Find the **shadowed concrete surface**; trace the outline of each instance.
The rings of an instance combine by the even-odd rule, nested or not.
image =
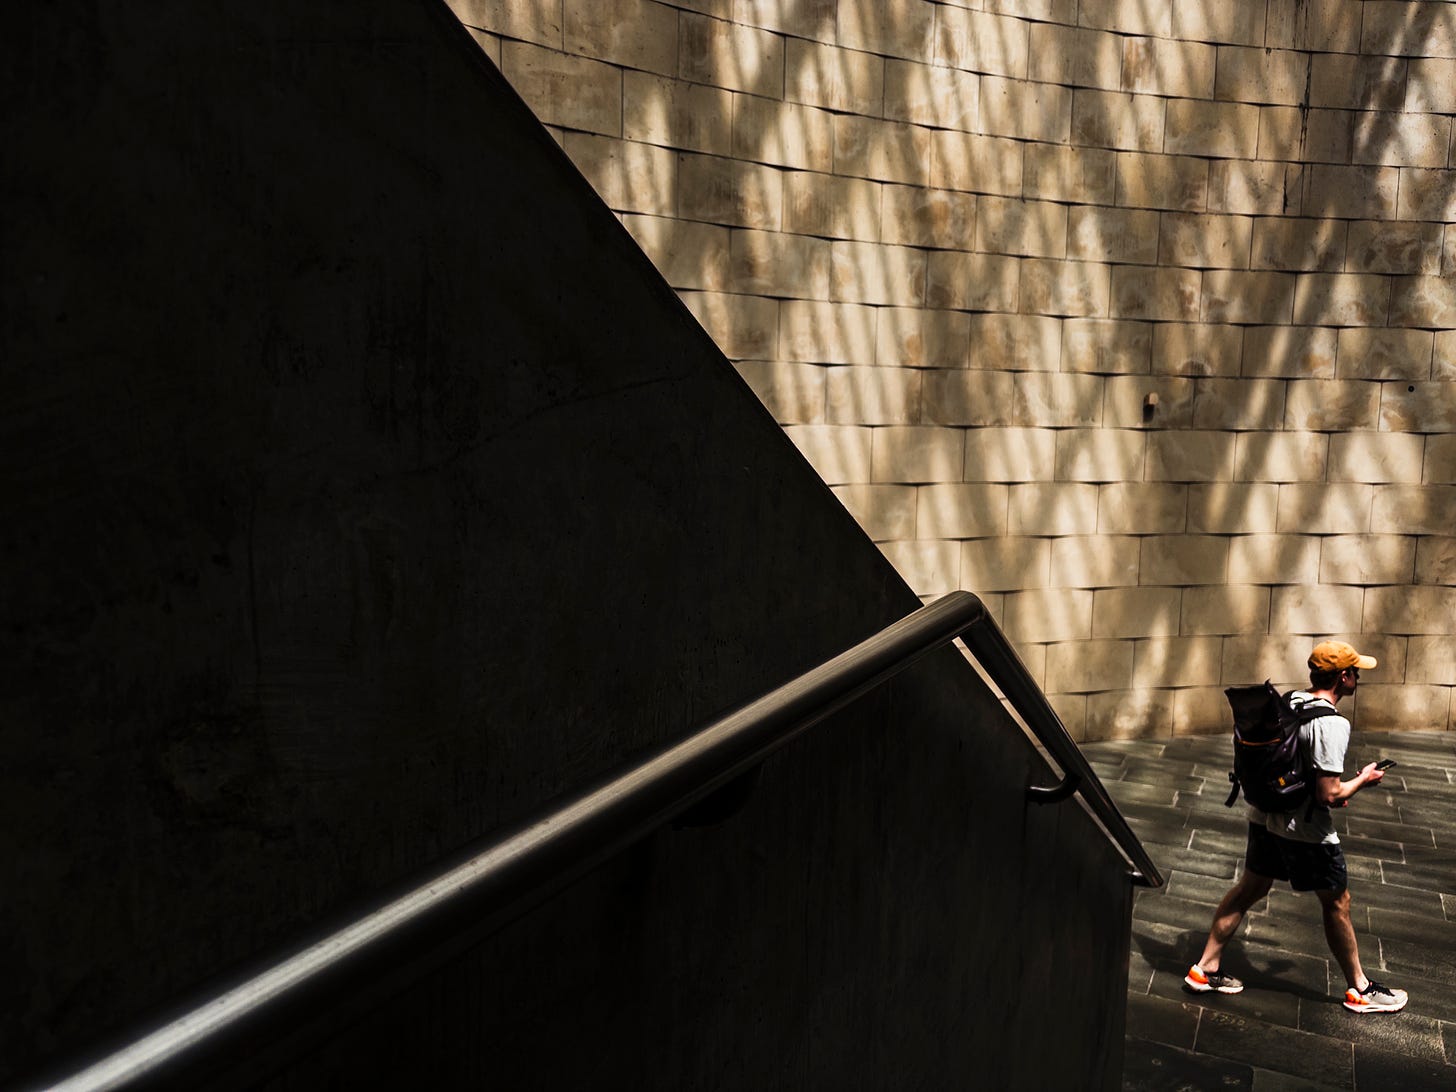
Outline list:
[[[1162,891],[1141,891],[1136,902],[1130,974],[1125,1090],[1232,1088],[1253,1089],[1449,1090],[1456,1087],[1456,738],[1448,733],[1362,733],[1357,724],[1346,772],[1382,756],[1398,760],[1381,785],[1361,792],[1336,818],[1350,869],[1353,918],[1367,975],[1410,992],[1409,1006],[1399,1014],[1358,1016],[1342,1008],[1343,977],[1325,945],[1317,902],[1281,884],[1249,915],[1226,952],[1223,966],[1247,983],[1241,995],[1194,995],[1183,990],[1182,976],[1201,951],[1214,907],[1241,868],[1246,824],[1242,802],[1225,809],[1230,745],[1226,736],[1094,743],[1084,748],[1115,799],[1170,881]]]

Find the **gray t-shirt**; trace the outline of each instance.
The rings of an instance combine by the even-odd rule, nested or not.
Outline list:
[[[1351,733],[1350,722],[1344,717],[1334,712],[1303,724],[1299,730],[1301,747],[1317,772],[1342,776]],[[1267,814],[1250,805],[1248,809],[1249,822],[1263,826],[1275,835],[1300,842],[1339,844],[1339,838],[1334,829],[1332,812],[1317,805],[1307,821],[1308,802],[1293,811]],[[1297,706],[1315,699],[1306,691],[1295,691],[1291,696],[1291,703]]]

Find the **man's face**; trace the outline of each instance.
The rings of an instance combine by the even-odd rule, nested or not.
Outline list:
[[[1359,670],[1356,666],[1342,670],[1339,681],[1337,685],[1339,693],[1344,697],[1352,694],[1357,690],[1359,679]]]

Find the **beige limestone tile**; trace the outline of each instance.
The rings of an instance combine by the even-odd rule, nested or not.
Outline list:
[[[1208,165],[1208,186],[1207,207],[1209,211],[1241,214],[1299,216],[1303,209],[1304,165],[1269,161],[1216,160]]]
[[[493,34],[555,48],[562,47],[562,3],[558,0],[449,0],[449,6],[458,19],[468,27],[477,28]]]
[[[1095,533],[1097,516],[1097,486],[1089,483],[1033,482],[1009,485],[1008,533],[1015,535],[1078,535]]]
[[[881,184],[861,179],[840,178],[827,174],[808,172],[787,172],[783,181],[783,230],[798,234],[847,239],[878,240],[880,236]]]
[[[1377,492],[1373,486],[1366,484],[1348,483],[1336,486],[1319,483],[1289,483],[1280,485],[1279,511],[1277,525],[1279,532],[1314,534],[1363,533],[1371,531],[1371,503]],[[1373,528],[1384,533],[1387,528]]]
[[[1284,385],[1283,381],[1242,378],[1200,378],[1195,381],[1195,400],[1193,426],[1200,429],[1223,429],[1233,431],[1277,429],[1284,417]]]
[[[1308,584],[1316,582],[1319,570],[1321,539],[1316,535],[1252,533],[1230,537],[1227,571],[1227,582],[1233,586]]]
[[[1189,636],[1185,637],[1164,637],[1135,641],[1133,684],[1135,688],[1163,688],[1200,686],[1219,679],[1222,653],[1222,640],[1217,636]],[[1189,589],[1200,594],[1212,589]],[[1185,618],[1187,609],[1186,602],[1189,593],[1185,592]]]
[[[964,431],[956,428],[914,426],[910,427],[888,427],[875,429],[871,481],[909,483],[950,482],[959,481],[964,454]],[[918,523],[923,523],[924,516],[922,512],[918,517]]]
[[[1171,0],[1079,0],[1077,21],[1080,25],[1130,35],[1146,35],[1161,38],[1172,38]]]
[[[1231,433],[1200,431],[1178,431],[1149,434],[1145,478],[1150,481],[1195,482],[1228,481],[1232,479],[1236,437]]]
[[[1142,738],[1164,738],[1172,736],[1175,720],[1176,690],[1113,690],[1088,695],[1085,731],[1089,740],[1116,740]]]
[[[935,59],[937,63],[962,70],[1016,78],[1026,78],[1028,66],[1029,23],[1021,19],[947,5],[937,7]]]
[[[917,60],[928,60],[933,56],[934,42],[933,34],[935,8],[918,0],[840,0],[838,7],[838,42],[843,46],[872,53]]]
[[[980,199],[975,249],[982,252],[1049,258],[1065,257],[1067,246],[1067,206],[1052,202],[988,196]]]
[[[1063,321],[1062,328],[1061,365],[1062,371],[1104,374],[1146,374],[1149,370],[1154,326],[1146,323],[1117,320],[1072,318]]]
[[[980,110],[981,92],[981,76],[958,69],[890,58],[885,63],[885,117],[917,125],[970,132],[975,130]]]
[[[1113,266],[1111,272],[1111,317],[1171,321],[1196,321],[1198,317],[1203,274],[1196,270],[1179,270],[1132,266]]]
[[[723,290],[728,286],[731,231],[726,228],[668,217],[627,214],[622,217],[623,224],[666,280],[676,289]]]
[[[1452,118],[1443,115],[1394,113],[1382,111],[1365,111],[1355,115],[1352,131],[1350,162],[1357,164],[1377,164],[1416,168],[1444,168],[1448,166],[1448,151],[1451,142]]]
[[[1434,332],[1427,330],[1360,327],[1348,327],[1338,332],[1337,376],[1342,379],[1396,380],[1400,379],[1425,380],[1432,375]]]
[[[1154,327],[1151,370],[1156,374],[1184,376],[1233,376],[1239,374],[1243,348],[1243,328],[1231,325],[1184,323],[1161,323]]]
[[[487,32],[462,20],[463,24],[471,37],[497,69],[501,69],[503,40],[501,36]],[[462,6],[463,0],[453,0],[452,7]],[[559,19],[557,19],[555,26],[556,35],[559,40]],[[537,44],[549,44],[537,38],[529,39]],[[551,43],[559,48],[559,41]]]
[[[673,5],[681,10],[723,19],[733,18],[735,0],[675,0]],[[759,25],[748,20],[742,20],[750,25]],[[812,3],[819,3],[823,0],[811,0]]]
[[[944,482],[918,487],[916,538],[971,539],[1005,535],[1007,531],[1008,487],[1004,485]]]
[[[777,231],[782,224],[784,174],[775,168],[712,156],[684,153],[678,157],[678,203],[681,217],[732,226]]]
[[[1165,212],[1161,214],[1160,231],[1159,264],[1176,266],[1248,269],[1254,221],[1250,217],[1219,214]]]
[[[1182,591],[1176,588],[1138,587],[1101,589],[1094,593],[1092,636],[1102,638],[1146,638],[1176,636],[1179,632]]]
[[[1430,56],[1447,58],[1456,56],[1456,13],[1447,2],[1371,2],[1365,4],[1362,23],[1361,52],[1399,56]]]
[[[1348,0],[1270,0],[1267,12],[1265,44],[1275,48],[1316,50],[1334,53],[1359,53],[1360,19],[1353,18]]]
[[[797,0],[789,4],[781,0],[715,0],[724,10],[709,12],[745,25],[789,35],[823,41],[832,40],[836,33],[837,0]]]
[[[1272,589],[1269,627],[1271,631],[1316,636],[1333,633],[1351,633],[1360,629],[1365,590],[1357,586],[1331,585],[1306,585],[1302,586],[1283,586]]]
[[[1210,165],[1208,160],[1189,156],[1179,156],[1151,153],[1119,152],[1116,158],[1116,203],[1122,207],[1167,209],[1198,212],[1209,207],[1210,185]]]
[[[809,361],[828,364],[874,364],[876,332],[876,309],[863,305],[814,301],[789,301],[782,302],[779,315],[779,350],[775,358],[793,361]]]
[[[833,114],[816,108],[743,94],[733,94],[733,156],[742,159],[801,170],[829,173],[833,170],[834,143]]]
[[[1259,107],[1247,103],[1216,102],[1188,99],[1172,99],[1167,101],[1166,121],[1162,150],[1168,154],[1250,159],[1255,158],[1258,148]]]
[[[1425,448],[1422,481],[1427,484],[1440,483],[1456,483],[1456,435],[1432,435],[1425,438]]]
[[[1013,257],[950,251],[932,251],[928,257],[926,302],[929,307],[994,312],[1012,312],[1017,311],[1019,299],[1019,260]]]
[[[1208,99],[1213,97],[1216,61],[1216,47],[1210,43],[1154,37],[1129,36],[1122,39],[1121,90],[1150,93],[1164,96]]]
[[[1404,326],[1446,328],[1456,327],[1456,277],[1413,277],[1399,276],[1392,279],[1389,326]]]
[[[1432,379],[1447,381],[1456,379],[1456,330],[1442,330],[1435,333],[1435,341]]]
[[[1051,540],[1048,586],[1091,588],[1133,586],[1138,584],[1139,539],[1129,535],[1090,534],[1065,536]]]
[[[1218,269],[1204,271],[1201,284],[1200,312],[1203,321],[1217,323],[1264,324],[1289,322],[1297,299],[1298,285],[1297,275],[1277,272]]]
[[[1071,89],[1057,85],[988,75],[981,77],[979,118],[976,127],[977,131],[988,135],[1054,143],[1066,143],[1070,134],[1072,93]]]
[[[924,304],[927,253],[923,250],[872,242],[836,241],[830,244],[830,296],[838,301],[910,308]]]
[[[785,83],[783,97],[788,100],[843,113],[876,116],[882,113],[885,95],[885,60],[878,55],[790,37],[784,45]]]
[[[1456,170],[1404,167],[1399,170],[1399,197],[1397,205],[1398,219],[1450,222],[1456,219]]]
[[[1055,478],[1059,481],[1109,482],[1116,481],[1136,481],[1141,479],[1144,459],[1145,434],[1136,430],[1098,428],[1094,429],[1069,429],[1058,432]]]
[[[561,24],[564,52],[588,56],[628,68],[670,76],[677,72],[677,46],[679,14],[675,8],[649,0],[615,0],[610,6],[588,0],[563,0]]]
[[[1021,262],[1020,307],[1025,312],[1049,315],[1091,317],[1106,317],[1109,313],[1112,267],[1101,263],[1034,258],[1027,258]]]
[[[832,424],[896,425],[920,425],[920,398],[923,373],[918,370],[867,366],[828,367],[826,381],[826,422]]]
[[[1351,166],[1319,164],[1311,164],[1304,168],[1305,183],[1302,208],[1303,215],[1361,219],[1395,219],[1397,198],[1401,180],[1401,169],[1393,167]]]
[[[1258,154],[1261,159],[1343,164],[1349,162],[1356,115],[1352,112],[1326,109],[1305,110],[1292,107],[1266,106],[1259,109],[1258,136]]]
[[[1188,486],[1187,529],[1190,533],[1229,534],[1273,533],[1277,525],[1278,487],[1275,483],[1216,482]]]
[[[832,490],[844,506],[871,538],[877,542],[912,539],[915,534],[915,510],[916,488],[911,486],[857,483],[833,486]]]
[[[1401,59],[1373,56],[1360,56],[1352,51],[1317,53],[1312,56],[1309,105],[1315,108],[1401,110],[1409,100],[1407,78],[1407,62]]]
[[[1157,534],[1180,533],[1186,528],[1188,487],[1180,484],[1133,482],[1119,482],[1102,485],[1099,490],[1097,531],[1102,535],[1125,534]]]
[[[1040,22],[1029,25],[1028,77],[1031,81],[1116,90],[1121,86],[1123,39],[1114,34],[1094,29]]]
[[[785,39],[780,35],[727,21],[685,12],[680,14],[676,39],[678,46],[678,75],[686,80],[775,99],[785,98]],[[611,6],[601,5],[610,14]]]
[[[1241,482],[1305,482],[1325,480],[1329,459],[1330,438],[1326,433],[1290,431],[1243,432],[1236,438],[1235,479]]]
[[[830,485],[867,482],[870,478],[874,429],[859,426],[793,425],[785,427],[784,432],[823,480]]]
[[[1222,682],[1226,685],[1249,684],[1271,679],[1281,690],[1308,683],[1308,675],[1305,659],[1312,644],[1303,637],[1281,634],[1272,636],[1265,632],[1225,636],[1223,643]],[[1224,702],[1222,713],[1224,718],[1228,717],[1228,703]]]
[[[1021,18],[1061,24],[1076,24],[1077,18],[1078,0],[971,0],[971,4],[960,0],[957,6],[964,6],[999,14],[1017,16]]]
[[[1020,196],[1023,176],[1022,166],[1023,142],[997,137],[938,130],[931,132],[931,185],[940,188],[996,195]]]
[[[972,427],[1086,427],[1096,425],[1100,419],[1101,387],[1098,377],[1027,372],[933,371],[926,374],[924,412],[928,421]]]
[[[1446,685],[1376,684],[1362,684],[1357,698],[1358,722],[1363,731],[1450,731],[1452,724],[1452,687]]]
[[[1260,217],[1253,221],[1250,265],[1255,270],[1313,271],[1337,272],[1344,268],[1348,227],[1344,220],[1279,217]]]
[[[967,434],[963,479],[967,481],[1021,482],[1051,480],[1054,471],[1056,431],[1049,429],[1005,428],[976,429]]]
[[[1266,6],[1265,0],[1224,0],[1214,5],[1199,0],[1172,0],[1171,37],[1261,47],[1265,42]]]
[[[1071,138],[1074,144],[1128,151],[1157,152],[1164,150],[1164,117],[1167,100],[1150,95],[1079,88],[1073,91],[1071,106]]]
[[[1456,230],[1446,230],[1443,247],[1441,271],[1442,275],[1449,276],[1456,275]]]
[[[1023,642],[1048,642],[1087,639],[1091,634],[1094,592],[1077,589],[1031,589],[1007,594],[1004,605],[1004,629],[1008,637],[1018,645]]]
[[[1451,675],[1451,660],[1448,634],[1437,636],[1413,636],[1408,639],[1408,647],[1403,682],[1414,684],[1449,682]]]
[[[1310,79],[1310,53],[1290,50],[1257,47],[1221,45],[1217,48],[1216,73],[1213,98],[1218,100],[1254,103],[1280,104],[1294,106],[1304,104],[1307,85]]]
[[[1192,427],[1195,396],[1194,380],[1184,377],[1130,375],[1126,376],[1109,376],[1105,383],[1103,414],[1103,427],[1150,430],[1185,429]]]
[[[1383,326],[1389,313],[1392,283],[1390,278],[1372,274],[1338,273],[1298,273],[1294,296],[1294,323],[1307,325],[1324,324],[1343,326]]]
[[[1006,314],[978,314],[970,316],[968,368],[1017,372],[1058,370],[1060,361],[1061,323],[1057,319],[1038,315]]]
[[[1225,536],[1184,534],[1146,537],[1141,540],[1139,582],[1146,586],[1180,586],[1224,583],[1228,561],[1229,539]]]
[[[1447,534],[1419,536],[1416,541],[1415,583],[1448,586],[1456,585],[1456,539]]]
[[[1048,583],[1049,557],[1053,540],[1045,538],[1017,537],[997,537],[968,540],[962,543],[961,570],[963,585],[975,591],[1019,591],[1045,587]]]
[[[1047,699],[1055,714],[1073,740],[1080,743],[1088,740],[1086,733],[1086,716],[1087,694],[1047,694]]]
[[[909,540],[880,543],[881,551],[900,575],[919,596],[941,596],[959,588],[959,543],[952,541]]]
[[[878,314],[875,364],[895,368],[963,368],[968,363],[970,317],[962,312],[930,310],[919,308],[882,308]]]
[[[830,243],[823,239],[774,231],[734,230],[731,234],[727,266],[726,285],[728,291],[752,295],[789,297],[793,296],[821,300],[830,296]]]
[[[930,130],[905,123],[848,115],[837,115],[834,119],[834,161],[836,174],[870,178],[882,181],[919,186],[928,185],[930,173]]]
[[[1381,391],[1380,384],[1356,380],[1333,380],[1311,379],[1290,381],[1286,394],[1286,416],[1285,425],[1286,429],[1336,432],[1351,429],[1373,429],[1377,427]]]
[[[1418,586],[1370,588],[1366,593],[1365,625],[1368,630],[1385,634],[1450,635],[1453,631],[1453,621],[1456,617],[1456,587],[1423,585]]]
[[[1115,153],[1109,150],[1062,145],[1030,143],[1024,146],[1023,193],[1027,198],[1072,203],[1074,213],[1077,203],[1108,205],[1112,203],[1115,191]]]
[[[1443,382],[1397,382],[1381,384],[1380,429],[1393,432],[1442,433],[1456,431],[1456,383]]]
[[[1243,374],[1249,376],[1324,379],[1333,379],[1335,375],[1338,335],[1336,330],[1325,327],[1292,326],[1247,327],[1243,340]]]
[[[507,40],[502,44],[501,71],[543,124],[611,136],[622,136],[622,69],[589,58],[573,56],[523,42]]]
[[[1131,687],[1134,657],[1134,642],[1130,640],[1083,640],[1048,644],[1046,651],[1046,690],[1062,693],[1083,693],[1108,690],[1125,691]]]
[[[972,194],[910,186],[886,185],[882,197],[882,238],[886,243],[946,249],[967,250],[974,245],[978,197]]]
[[[1441,255],[1444,226],[1436,223],[1377,221],[1357,221],[1350,224],[1345,270],[1354,273],[1439,275],[1441,271]]]
[[[1212,642],[1223,635],[1267,632],[1270,622],[1271,588],[1254,585],[1230,583],[1218,585],[1185,588],[1183,595],[1180,630],[1182,634]],[[1217,668],[1200,680],[1204,682],[1218,678]]]
[[[606,204],[618,213],[638,213],[661,216],[676,216],[679,157],[667,149],[586,134],[567,132],[564,136],[563,149]]]
[[[1159,224],[1159,212],[1149,209],[1117,209],[1073,205],[1067,209],[1067,258],[1150,265],[1157,262]]]
[[[826,370],[818,366],[793,362],[758,360],[739,360],[734,367],[777,422],[784,424],[825,424],[825,400]]]
[[[1421,57],[1410,60],[1403,104],[1393,107],[1417,114],[1456,114],[1456,59]]]
[[[1318,582],[1324,584],[1367,585],[1412,583],[1415,567],[1416,539],[1408,536],[1390,535],[1333,535],[1322,540]]]
[[[779,324],[779,301],[736,294],[712,292],[680,292],[679,297],[722,352],[731,359],[773,359]]]

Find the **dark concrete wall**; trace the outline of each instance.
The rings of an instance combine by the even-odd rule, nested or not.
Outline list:
[[[914,607],[917,601],[797,454],[610,215],[442,6],[308,1],[284,5],[155,3],[121,9],[30,5],[8,33],[4,275],[0,578],[0,1079],[80,1044],[328,913],[839,651]],[[1075,1086],[1119,1057],[1129,894],[1120,863],[1075,804],[1029,811],[1021,790],[1042,764],[971,670],[947,652],[771,759],[747,808],[721,827],[656,834],[339,1040],[287,1079],[309,1088],[412,1074],[435,1086],[491,1077],[544,1087],[948,1086]]]

